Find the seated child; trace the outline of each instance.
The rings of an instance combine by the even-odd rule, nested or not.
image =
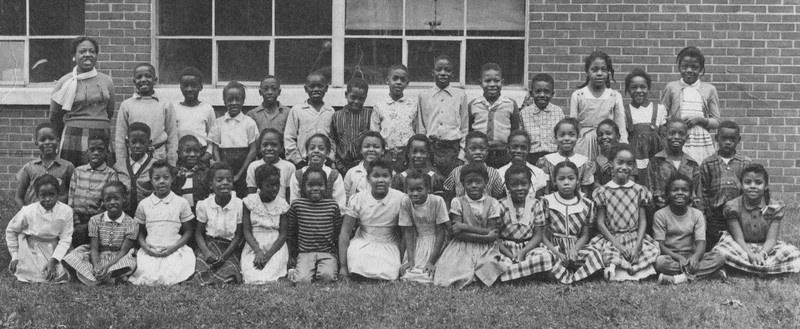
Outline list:
[[[370,187],[367,176],[368,171],[374,161],[382,158],[387,146],[386,141],[377,131],[367,131],[361,136],[359,144],[362,161],[357,165],[348,171],[344,178],[344,185],[346,196],[348,202],[351,197],[361,191],[368,191]]]
[[[273,128],[268,128],[260,132],[258,143],[262,159],[253,161],[248,167],[246,180],[249,194],[257,193],[258,185],[255,176],[255,170],[262,165],[266,164],[270,164],[276,167],[280,172],[280,181],[279,179],[280,188],[277,196],[285,200],[289,200],[289,188],[291,180],[295,173],[296,169],[294,165],[290,162],[280,158],[284,154],[283,141],[283,133]]]
[[[351,274],[356,278],[393,281],[398,279],[401,259],[399,245],[401,241],[398,235],[398,220],[403,193],[390,188],[392,172],[391,164],[383,159],[376,159],[371,165],[368,172],[368,180],[371,186],[370,190],[362,191],[353,196],[346,211],[339,237],[339,274],[341,278],[346,280]],[[351,234],[358,224],[355,236],[351,239]]]
[[[209,134],[209,142],[211,142],[215,161],[224,161],[230,165],[234,173],[234,190],[239,198],[247,197],[246,171],[250,163],[255,160],[258,151],[257,138],[259,134],[255,122],[248,116],[241,114],[246,95],[245,87],[241,84],[232,80],[223,90],[223,97],[227,112],[221,117],[216,119]]]
[[[409,82],[409,72],[406,66],[399,64],[390,66],[386,81],[389,86],[389,94],[375,104],[370,123],[370,129],[379,133],[386,138],[388,146],[387,150],[388,160],[392,162],[393,170],[401,172],[406,169],[407,150],[405,149],[408,139],[416,133],[418,124],[419,106],[418,99],[404,96],[404,92]]]
[[[153,192],[153,185],[148,174],[151,170],[153,159],[149,156],[148,151],[151,144],[150,135],[150,127],[143,123],[139,122],[133,122],[128,128],[125,143],[128,150],[129,158],[122,162],[115,163],[114,168],[118,175],[119,180],[125,185],[128,190],[126,214],[133,217],[140,201],[143,200]]]
[[[325,104],[323,99],[328,89],[328,82],[326,77],[320,72],[312,72],[306,77],[305,90],[309,97],[308,100],[293,107],[289,114],[284,132],[284,145],[286,149],[286,160],[293,162],[298,169],[304,167],[307,163],[302,161],[308,158],[306,153],[307,149],[300,148],[315,134],[320,134],[328,138],[330,131],[332,119],[335,110],[329,105]],[[333,149],[329,147],[327,156],[332,156]]]
[[[142,63],[135,66],[134,75],[135,95],[123,101],[118,110],[115,135],[116,164],[124,165],[130,156],[128,152],[126,140],[131,124],[137,122],[145,123],[151,130],[152,145],[148,145],[148,149],[152,147],[151,155],[156,159],[167,159],[171,166],[177,163],[177,153],[178,135],[176,115],[172,103],[155,95],[154,87],[158,80],[156,76],[155,68],[150,63]]]
[[[769,199],[769,174],[761,164],[750,164],[743,169],[741,181],[743,189],[743,195],[726,203],[724,211],[724,215],[728,223],[729,231],[723,232],[719,242],[711,252],[718,252],[725,257],[727,265],[745,272],[762,275],[768,275],[800,272],[800,251],[797,247],[779,240],[778,238],[784,213],[784,205],[779,201]]]
[[[658,244],[646,232],[646,219],[645,210],[650,204],[652,196],[646,187],[635,183],[631,179],[630,174],[636,163],[631,149],[626,145],[618,145],[613,153],[612,161],[613,165],[614,179],[605,185],[595,190],[593,199],[597,207],[597,224],[600,234],[592,239],[590,245],[602,252],[605,267],[604,276],[608,281],[640,280],[656,273],[652,266],[659,254]]]
[[[58,200],[60,184],[56,178],[48,174],[43,174],[33,181],[34,192],[38,202],[25,206],[11,219],[6,228],[6,245],[11,258],[9,270],[20,282],[33,283],[61,283],[69,280],[69,275],[60,263],[70,247],[73,231],[73,210]]]
[[[579,170],[578,180],[580,187],[579,192],[588,197],[594,182],[594,163],[587,156],[575,152],[575,147],[578,137],[580,124],[575,118],[565,118],[558,122],[553,129],[558,146],[557,152],[548,154],[540,159],[536,166],[542,169],[545,173],[551,177],[555,174],[554,169],[557,164],[564,161],[569,161],[575,164]],[[551,179],[547,187],[545,187],[545,194],[553,193],[558,190],[555,185],[555,181]]]
[[[341,175],[346,175],[349,170],[359,164],[361,160],[361,150],[360,146],[361,139],[364,133],[370,130],[370,123],[373,112],[373,108],[364,108],[364,103],[366,99],[369,85],[364,79],[354,78],[347,83],[345,95],[347,105],[342,109],[333,114],[330,131],[330,137],[335,145],[335,160],[336,168]]]
[[[301,181],[302,185],[302,198],[294,200],[286,216],[288,223],[288,234],[287,243],[289,247],[290,267],[295,267],[290,272],[289,279],[293,282],[305,283],[314,281],[331,282],[337,280],[338,266],[338,240],[342,224],[342,217],[338,205],[334,200],[324,197],[329,186],[326,173],[320,167],[310,167],[304,172]]]
[[[654,238],[659,244],[662,254],[656,259],[655,270],[660,273],[658,281],[663,284],[680,283],[704,277],[714,277],[724,280],[727,275],[722,268],[725,262],[724,256],[716,252],[705,253],[706,222],[701,211],[690,206],[692,194],[694,190],[692,181],[687,177],[681,174],[677,174],[668,181],[664,193],[670,205],[655,212],[654,225]]]
[[[484,192],[496,200],[504,198],[506,194],[502,179],[496,169],[485,165],[486,156],[488,148],[488,140],[485,133],[477,131],[471,131],[466,138],[466,147],[465,154],[468,164],[475,164],[486,167],[488,177]],[[449,202],[454,198],[464,196],[466,193],[463,183],[463,178],[460,173],[465,164],[454,169],[445,181],[444,186],[446,195],[445,200]]]
[[[59,138],[55,126],[50,123],[42,123],[36,127],[34,143],[39,150],[40,154],[39,158],[28,162],[23,166],[17,174],[18,185],[15,197],[15,201],[18,208],[38,202],[37,194],[33,183],[37,178],[45,174],[48,174],[56,178],[59,184],[59,190],[62,191],[58,196],[58,200],[63,203],[67,203],[69,186],[74,169],[73,164],[68,161],[58,157]]]
[[[110,181],[101,188],[101,199],[106,211],[92,217],[88,223],[88,235],[91,240],[91,244],[84,244],[76,248],[64,257],[62,261],[66,269],[83,283],[87,285],[108,284],[120,283],[126,281],[128,276],[135,270],[137,265],[136,260],[133,256],[133,247],[138,235],[138,225],[134,219],[123,213],[127,195],[127,188],[120,181]]]
[[[610,159],[615,148],[619,143],[620,134],[619,133],[619,128],[616,123],[611,119],[605,119],[599,123],[596,131],[597,137],[597,141],[599,148],[599,153],[595,160],[594,167],[595,167],[594,178],[594,189],[602,186],[611,181],[613,177],[612,164]],[[631,173],[632,180],[639,183],[640,179],[638,168],[634,168]]]
[[[658,134],[658,128],[665,123],[667,113],[665,107],[657,102],[648,100],[648,95],[651,85],[651,77],[644,70],[637,68],[630,72],[625,79],[625,90],[631,97],[631,102],[625,108],[626,127],[628,131],[630,144],[635,156],[637,163],[637,169],[645,170],[649,162],[649,159],[662,150],[662,146],[660,138]],[[598,139],[601,137],[598,131]]]
[[[489,147],[487,158],[487,165],[496,169],[510,162],[506,144],[510,133],[520,128],[520,117],[519,108],[516,102],[509,98],[501,95],[503,81],[501,67],[495,63],[486,63],[481,68],[481,86],[484,94],[468,103],[470,131],[480,131],[488,135]]]
[[[345,191],[342,178],[338,172],[329,167],[324,164],[332,149],[330,139],[322,134],[315,134],[306,140],[305,147],[307,154],[307,159],[302,162],[308,164],[308,166],[298,169],[292,177],[290,181],[290,196],[289,203],[301,197],[301,182],[304,171],[311,167],[320,167],[327,175],[328,188],[325,192],[325,199],[334,199],[341,209],[345,209],[347,200],[345,195]]]
[[[405,179],[413,172],[419,172],[430,176],[430,186],[427,193],[441,196],[445,195],[443,185],[445,178],[440,173],[436,172],[431,163],[432,143],[425,135],[420,134],[416,134],[409,139],[406,147],[408,154],[407,165],[408,169],[393,176],[391,187],[399,191],[406,191],[405,184]]]
[[[683,151],[683,147],[688,137],[686,123],[681,119],[672,118],[665,125],[666,129],[665,134],[666,145],[665,149],[655,155],[650,161],[643,178],[644,185],[650,189],[654,195],[654,201],[655,209],[660,209],[667,205],[665,197],[662,195],[665,184],[674,174],[681,173],[691,178],[693,182],[700,182],[700,169],[699,162],[692,158]],[[700,207],[699,197],[697,193],[693,193],[693,204]]]
[[[193,135],[200,144],[200,148],[199,161],[207,165],[212,157],[212,150],[209,146],[207,141],[208,135],[216,118],[216,114],[213,108],[210,104],[201,102],[198,97],[203,88],[203,74],[197,69],[193,67],[187,67],[181,72],[180,79],[180,90],[184,98],[182,102],[174,101],[172,104],[175,112],[178,143],[178,159],[180,162],[180,141],[184,136]],[[195,205],[190,201],[191,206]]]
[[[484,194],[489,178],[487,167],[481,163],[470,163],[461,167],[460,183],[465,187],[465,194],[454,199],[451,205],[449,226],[453,238],[444,250],[436,264],[434,279],[434,284],[438,286],[453,286],[459,288],[463,288],[477,280],[487,286],[491,286],[506,270],[507,266],[500,261],[502,255],[499,250],[498,242],[500,225],[501,207],[497,200]]]
[[[406,251],[403,264],[400,268],[400,279],[404,281],[412,281],[427,284],[433,283],[435,266],[444,245],[446,236],[446,224],[449,220],[447,214],[447,207],[444,200],[441,196],[428,194],[431,188],[430,179],[424,172],[412,171],[405,178],[406,193],[401,202],[399,225],[402,230],[403,245]]]
[[[549,176],[541,169],[527,162],[526,160],[529,154],[529,150],[531,143],[530,136],[524,130],[517,130],[512,132],[508,137],[507,148],[507,152],[510,158],[510,162],[498,169],[498,173],[503,180],[503,184],[506,185],[505,178],[507,170],[512,166],[518,164],[526,166],[531,173],[530,197],[538,197],[543,195],[544,189],[549,184]]]
[[[195,266],[195,256],[193,250],[185,244],[192,238],[193,230],[191,222],[194,217],[187,201],[173,193],[170,189],[172,184],[174,168],[165,160],[156,160],[149,171],[150,180],[154,187],[154,193],[140,202],[137,208],[135,217],[139,224],[139,232],[138,241],[140,248],[136,254],[137,268],[130,278],[130,282],[137,285],[172,285],[185,281],[193,275]]]
[[[259,89],[259,93],[262,98],[262,104],[246,113],[255,121],[259,132],[262,132],[267,129],[274,129],[283,134],[291,108],[279,102],[278,99],[281,93],[281,85],[279,79],[272,75],[268,75],[260,82]]]
[[[179,140],[178,149],[179,158],[177,164],[177,172],[171,188],[173,192],[187,200],[194,213],[196,204],[205,199],[210,195],[210,188],[206,181],[208,168],[202,160],[202,153],[204,149],[194,135],[186,135]]]
[[[213,191],[212,195],[197,203],[197,225],[194,231],[194,236],[197,247],[194,252],[196,256],[195,271],[191,282],[202,285],[228,283],[237,284],[242,282],[242,277],[239,258],[239,249],[243,240],[242,226],[243,222],[243,201],[235,196],[232,189],[233,183],[233,176],[232,169],[224,162],[215,162],[209,169],[206,183],[210,185]]]
[[[550,102],[555,93],[554,80],[551,75],[544,73],[538,73],[531,79],[530,90],[522,109],[520,111],[520,121],[522,128],[528,133],[531,138],[530,152],[527,158],[527,162],[531,164],[537,164],[540,158],[546,155],[557,151],[557,145],[554,136],[550,131],[560,120],[564,119],[564,114],[562,109]]]
[[[285,199],[278,197],[281,190],[280,184],[281,174],[278,168],[270,164],[264,164],[255,169],[254,175],[256,183],[259,187],[257,193],[251,193],[244,200],[243,222],[245,243],[241,256],[242,275],[246,284],[264,284],[268,282],[273,282],[286,275],[289,256],[285,243],[287,238],[287,213],[289,206]]]
[[[102,199],[103,186],[109,182],[118,180],[117,172],[105,163],[108,150],[109,138],[103,131],[91,133],[88,138],[88,164],[77,167],[72,175],[69,187],[69,196],[67,204],[73,209],[74,220],[74,228],[72,244],[73,247],[89,244],[88,225],[89,219],[102,212],[103,198]]]

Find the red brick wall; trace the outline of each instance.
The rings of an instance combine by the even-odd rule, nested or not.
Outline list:
[[[701,80],[714,84],[719,93],[722,118],[735,121],[743,126],[741,152],[768,167],[771,174],[771,191],[787,193],[792,199],[800,195],[800,154],[798,128],[800,121],[800,37],[800,0],[681,0],[663,1],[629,0],[531,0],[529,56],[531,74],[542,72],[553,74],[557,82],[554,103],[566,109],[571,92],[584,81],[583,58],[596,49],[604,51],[612,57],[617,81],[612,87],[622,91],[626,74],[636,67],[644,68],[654,80],[650,98],[658,98],[666,83],[679,79],[675,56],[683,47],[691,45],[699,47],[706,57],[706,74]]]

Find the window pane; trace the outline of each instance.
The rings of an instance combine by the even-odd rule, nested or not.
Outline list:
[[[303,35],[314,35],[327,36],[331,35],[332,15],[332,0],[275,0],[276,35],[284,36]]]
[[[432,82],[433,78],[431,74],[436,56],[444,55],[449,56],[453,62],[453,75],[451,82],[459,82],[458,71],[459,73],[460,41],[408,41],[408,66],[410,73],[410,79],[413,81]]]
[[[185,40],[170,39],[166,40],[159,40],[158,59],[159,57],[159,70],[158,75],[160,83],[169,84],[178,84],[180,73],[186,66],[192,66],[200,70],[204,76],[204,81],[211,81],[212,53],[212,45],[211,40]]]
[[[0,35],[25,35],[26,19],[26,5],[25,0],[0,0]]]
[[[506,85],[522,85],[525,70],[524,63],[525,49],[524,44],[524,40],[467,40],[466,69],[466,80],[467,84],[480,84],[481,65],[491,62],[497,63],[501,66],[503,73],[503,78]]]
[[[345,33],[349,35],[402,35],[402,18],[403,0],[346,0],[346,10]]]
[[[385,84],[386,77],[388,73],[388,68],[392,65],[402,63],[402,40],[398,39],[345,39],[345,81],[348,81],[354,77],[365,79],[369,84]]]
[[[272,1],[235,0],[216,1],[216,8],[215,24],[216,26],[215,35],[234,35],[247,36],[251,35],[266,36],[271,36],[272,32]]]
[[[30,35],[84,35],[84,1],[80,0],[72,0],[68,1],[58,0],[30,0]]]
[[[480,0],[468,0],[467,5],[467,35],[472,36],[525,36],[525,30],[526,0],[494,0],[490,1]]]
[[[406,35],[413,35],[459,36],[463,35],[464,23],[464,4],[463,0],[410,0],[406,2]]]
[[[0,41],[0,82],[7,83],[20,83],[24,82],[23,73],[24,57],[24,42],[20,41]]]
[[[276,40],[275,51],[275,74],[284,84],[304,84],[306,76],[310,73],[316,71],[322,72],[330,82],[331,74],[331,43],[330,39],[301,39],[299,40]]]
[[[57,80],[65,74],[71,71],[74,67],[73,56],[70,52],[70,47],[71,39],[30,39],[30,82],[52,82]],[[98,63],[98,68],[100,68],[101,63]]]
[[[268,75],[269,41],[220,41],[218,44],[218,66],[219,72],[218,79],[221,81],[259,81]]]
[[[212,13],[211,9],[212,0],[158,0],[159,8],[158,14],[159,18],[159,34],[167,36],[179,36],[183,35],[204,36],[211,36],[211,29]]]

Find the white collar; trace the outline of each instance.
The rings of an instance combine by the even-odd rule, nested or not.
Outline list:
[[[568,159],[578,167],[582,166],[588,161],[587,157],[583,155],[575,152],[572,156],[568,158],[563,156],[557,152],[556,152],[545,155],[545,157],[551,164],[556,165],[561,162],[565,161]]]
[[[140,165],[141,166],[146,162],[149,157],[150,156],[146,153],[137,161],[135,161],[131,158],[129,156],[129,161],[131,165],[136,164]]]
[[[613,180],[609,181],[606,185],[608,187],[614,189],[622,187],[629,188],[634,186],[636,184],[631,180],[629,179],[625,184],[621,185],[620,185]]]
[[[168,204],[173,201],[175,195],[171,190],[168,195],[162,199],[162,198],[157,197],[153,192],[149,197],[149,198],[153,205],[156,205],[163,202],[164,204]]]
[[[119,224],[121,224],[122,223],[124,218],[125,218],[125,214],[123,213],[120,214],[119,218],[118,218],[115,220],[110,219],[110,218],[107,211],[103,213],[103,221],[106,222],[113,222]]]

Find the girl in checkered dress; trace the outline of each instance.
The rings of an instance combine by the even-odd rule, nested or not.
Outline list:
[[[723,213],[729,227],[729,231],[724,232],[718,244],[712,250],[720,253],[725,257],[727,265],[746,272],[765,275],[800,272],[800,249],[794,246],[778,240],[783,214],[784,205],[778,201],[770,199],[768,186],[769,182],[769,175],[763,166],[759,164],[751,164],[744,168],[741,177],[743,189],[743,195],[726,203]]]
[[[636,165],[633,153],[629,146],[620,144],[616,148],[612,156],[613,180],[595,190],[593,194],[593,199],[597,206],[597,222],[600,235],[592,239],[590,244],[602,252],[605,269],[604,275],[607,280],[639,280],[655,274],[653,265],[660,252],[658,244],[646,232],[646,219],[645,210],[649,205],[653,196],[647,188],[632,181],[630,174]]]

